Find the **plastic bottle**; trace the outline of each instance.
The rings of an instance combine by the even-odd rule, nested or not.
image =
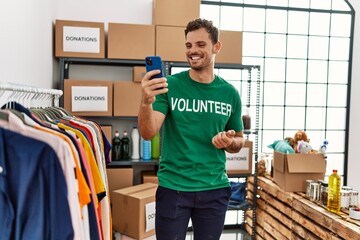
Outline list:
[[[121,160],[121,139],[120,139],[118,130],[116,130],[114,136],[114,138],[112,140],[112,161],[117,161]]]
[[[251,129],[251,121],[250,110],[249,108],[245,108],[244,110],[244,114],[243,114],[242,118],[244,129],[244,130],[248,130]]]
[[[148,140],[142,139],[142,156],[143,160],[150,160],[151,158],[151,140]]]
[[[144,140],[140,135],[140,159],[143,159],[143,140]]]
[[[127,131],[126,130],[123,132],[123,136],[121,140],[122,145],[121,143],[122,154],[121,159],[126,160],[128,160],[130,157],[130,152],[129,143],[130,141],[127,135]]]
[[[341,204],[341,197],[340,193],[341,185],[341,179],[339,175],[337,174],[337,170],[333,170],[333,172],[330,176],[328,182],[328,196],[327,207],[328,211],[336,213],[338,213],[340,212]]]
[[[151,158],[154,159],[158,159],[160,155],[160,133],[158,132],[151,140]]]
[[[132,130],[131,136],[132,146],[132,151],[131,158],[134,159],[140,159],[139,148],[140,137],[139,133],[138,128],[134,126]]]

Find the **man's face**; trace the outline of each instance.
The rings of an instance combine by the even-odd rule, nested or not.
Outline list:
[[[217,53],[216,49],[216,45],[214,45],[211,41],[209,33],[203,28],[194,31],[188,32],[185,43],[187,60],[189,63],[192,69],[197,70],[202,70],[209,66],[212,66],[215,58],[215,53]]]

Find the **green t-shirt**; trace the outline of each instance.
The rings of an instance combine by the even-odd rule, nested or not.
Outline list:
[[[198,191],[215,189],[229,186],[229,181],[226,172],[226,161],[224,149],[218,149],[213,146],[212,141],[213,136],[220,132],[232,129],[237,132],[243,130],[243,125],[241,117],[241,100],[238,91],[230,84],[217,75],[212,83],[208,84],[200,83],[192,80],[189,75],[189,71],[184,71],[167,77],[168,87],[169,91],[165,94],[157,96],[156,100],[153,104],[153,109],[162,113],[166,116],[163,127],[162,138],[162,150],[158,173],[159,185],[168,188],[180,191]]]

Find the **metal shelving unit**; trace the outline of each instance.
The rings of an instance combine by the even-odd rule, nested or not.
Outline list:
[[[254,174],[233,174],[228,177],[245,179],[250,176],[254,176],[254,186],[252,203],[248,202],[239,208],[232,208],[228,211],[246,211],[250,209],[253,210],[252,219],[252,231],[251,238],[255,240],[256,214],[256,199],[258,196],[257,192],[258,186],[257,176],[258,154],[258,141],[259,119],[260,93],[260,66],[256,65],[228,64],[215,64],[215,68],[224,69],[239,69],[248,72],[247,86],[246,93],[247,91],[246,107],[255,107],[255,127],[250,130],[245,130],[244,133],[247,138],[252,135],[253,135],[255,139],[253,145]],[[65,79],[69,78],[70,68],[72,64],[83,65],[101,65],[125,67],[141,66],[145,65],[143,60],[131,60],[109,59],[72,58],[59,58],[60,84],[60,89],[63,90]],[[130,161],[120,161],[111,163],[108,167],[144,166],[158,166],[158,161],[128,160]],[[171,67],[188,67],[188,63],[184,62],[164,62],[163,69],[165,76],[171,74]],[[255,103],[252,102],[251,96],[253,83],[256,87],[256,96]],[[245,214],[241,226],[240,227],[245,230]],[[61,97],[59,104],[63,107],[63,100]],[[238,227],[238,225],[234,226],[225,226],[225,228]],[[256,70],[256,80],[253,76]]]

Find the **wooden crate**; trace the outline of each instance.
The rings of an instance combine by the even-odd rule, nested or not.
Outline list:
[[[256,239],[348,239],[360,239],[360,221],[349,218],[347,211],[336,214],[328,212],[325,207],[318,203],[306,199],[303,193],[299,193],[285,192],[274,183],[270,178],[259,177],[258,182],[259,189],[256,193],[261,197],[257,199],[256,218]],[[251,228],[253,223],[252,215],[247,212],[245,216],[246,224],[245,228],[247,232],[251,232]],[[254,178],[250,177],[248,180],[248,186],[247,197],[252,200],[252,193]]]

